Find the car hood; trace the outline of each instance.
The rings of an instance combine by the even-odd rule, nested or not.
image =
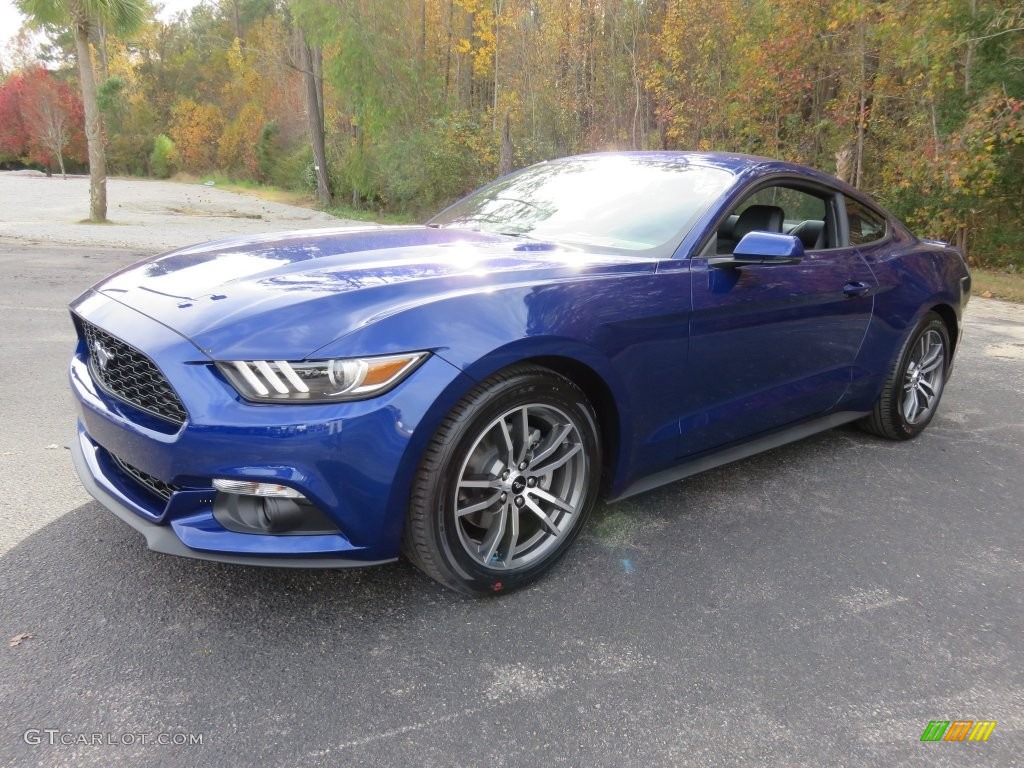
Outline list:
[[[96,285],[93,290],[126,305],[179,332],[214,359],[236,359],[250,355],[308,357],[323,346],[377,320],[409,308],[468,292],[624,271],[653,271],[656,262],[614,255],[594,254],[539,241],[460,230],[438,229],[422,226],[316,230],[226,240],[181,249],[133,264]]]

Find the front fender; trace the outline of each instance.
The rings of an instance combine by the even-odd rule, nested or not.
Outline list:
[[[317,351],[317,358],[344,357],[426,349],[457,367],[471,382],[483,381],[495,372],[521,362],[542,359],[568,361],[562,372],[584,367],[606,389],[615,414],[615,433],[630,438],[618,441],[613,454],[615,470],[611,493],[624,486],[639,466],[648,471],[675,458],[679,431],[678,415],[672,405],[678,400],[678,388],[685,375],[690,292],[688,271],[656,276],[645,264],[641,272],[561,280],[468,293],[410,307],[367,324]]]

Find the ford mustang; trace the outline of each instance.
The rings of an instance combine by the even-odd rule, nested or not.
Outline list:
[[[295,567],[344,567],[392,561],[402,554],[441,584],[475,596],[516,589],[534,581],[567,551],[598,498],[619,499],[849,421],[894,441],[916,437],[934,417],[957,350],[971,281],[963,255],[945,243],[919,239],[867,196],[827,175],[796,164],[733,154],[643,152],[594,154],[545,162],[506,176],[452,205],[423,226],[342,228],[239,238],[179,249],[132,265],[87,290],[70,307],[79,340],[69,368],[79,412],[73,458],[84,486],[103,505],[144,535],[151,550],[230,563]]]

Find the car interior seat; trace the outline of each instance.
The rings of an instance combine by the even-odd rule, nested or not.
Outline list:
[[[782,207],[766,205],[751,205],[741,213],[733,228],[733,238],[738,242],[748,233],[754,231],[761,231],[775,233],[783,233],[784,213]]]
[[[824,248],[825,240],[825,225],[824,221],[813,219],[809,219],[798,224],[788,233],[800,238],[806,250],[811,250]]]

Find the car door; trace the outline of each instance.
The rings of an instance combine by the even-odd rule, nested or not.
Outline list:
[[[871,270],[849,241],[839,194],[796,181],[781,180],[755,188],[722,220],[699,256],[691,259],[692,310],[688,360],[680,432],[680,456],[691,455],[821,414],[836,405],[849,386],[854,361],[870,321],[875,283]],[[755,231],[791,233],[803,240],[806,254],[798,264],[719,266],[708,262],[717,254],[728,253],[753,225]]]

